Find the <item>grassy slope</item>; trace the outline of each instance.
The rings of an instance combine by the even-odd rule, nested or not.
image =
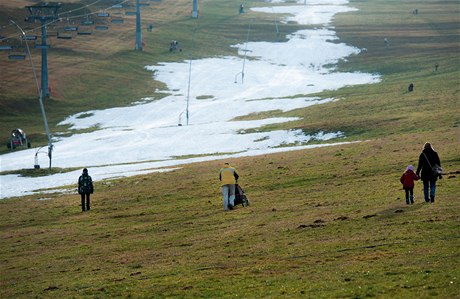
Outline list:
[[[360,11],[340,15],[334,20],[341,40],[369,50],[341,64],[341,68],[384,74],[383,82],[375,85],[352,87],[321,94],[343,98],[338,102],[288,113],[301,116],[306,120],[284,125],[309,131],[342,129],[350,139],[369,141],[341,146],[238,159],[235,163],[251,202],[250,207],[223,214],[216,176],[220,162],[192,164],[173,172],[98,183],[93,201],[93,212],[80,214],[77,195],[50,195],[51,200],[41,201],[36,196],[0,201],[1,275],[1,297],[199,297],[314,297],[456,298],[459,291],[459,202],[460,186],[456,172],[460,170],[458,115],[458,5],[453,1],[431,1],[426,3],[377,0],[353,3]],[[415,164],[422,144],[430,140],[439,152],[445,169],[451,173],[438,183],[438,201],[432,205],[422,203],[421,182],[415,187],[416,204],[406,208],[398,179],[407,164]],[[408,82],[415,82],[415,92],[405,93]],[[421,14],[416,17],[409,14],[416,5]],[[383,37],[390,39],[390,48],[383,47]],[[438,73],[433,71],[434,62],[441,64]],[[136,56],[125,51],[126,59]]]

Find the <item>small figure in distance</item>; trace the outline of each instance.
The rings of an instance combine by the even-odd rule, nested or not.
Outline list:
[[[389,47],[389,41],[385,36],[384,41],[384,43],[385,47]]]
[[[414,181],[416,181],[420,179],[420,178],[414,171],[414,167],[411,165],[409,165],[401,176],[400,181],[402,184],[405,191],[405,194],[406,204],[414,204],[414,197],[413,193],[414,187]]]
[[[410,83],[408,87],[408,91],[411,92],[414,90],[414,84],[412,83]]]
[[[94,190],[91,176],[89,176],[88,171],[86,168],[84,168],[82,174],[79,178],[78,183],[78,192],[81,196],[81,204],[82,212],[91,210],[90,209],[90,194],[92,194]]]

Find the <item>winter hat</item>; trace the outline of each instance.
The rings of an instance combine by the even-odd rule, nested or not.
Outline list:
[[[88,172],[88,171],[85,167],[83,170],[83,173],[87,174]]]
[[[413,165],[409,165],[406,170],[409,170],[414,171],[414,169]]]

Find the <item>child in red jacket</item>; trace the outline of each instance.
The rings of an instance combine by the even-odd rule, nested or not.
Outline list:
[[[419,180],[420,178],[414,171],[414,167],[410,164],[402,175],[399,181],[403,184],[403,188],[405,191],[406,204],[410,204],[409,203],[413,204],[414,202],[413,190],[414,188],[414,181]]]

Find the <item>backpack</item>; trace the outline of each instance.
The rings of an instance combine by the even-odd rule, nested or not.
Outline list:
[[[88,175],[81,175],[79,179],[79,188],[78,193],[81,194],[86,194],[93,193],[93,187],[92,178]]]

